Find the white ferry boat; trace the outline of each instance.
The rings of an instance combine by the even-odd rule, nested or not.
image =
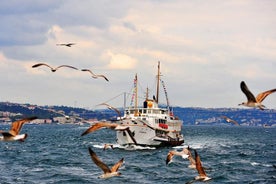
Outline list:
[[[160,146],[176,146],[180,145],[184,143],[184,138],[181,132],[183,122],[174,115],[172,110],[168,103],[168,98],[167,101],[167,107],[159,107],[158,102],[159,95],[160,75],[160,62],[158,62],[157,85],[156,96],[153,96],[153,100],[148,98],[148,92],[142,106],[138,107],[137,101],[137,74],[134,81],[136,83],[134,93],[135,98],[135,102],[134,106],[130,107],[124,109],[124,114],[119,120],[119,125],[114,129],[117,130],[117,140],[118,144],[123,145],[130,145],[153,146],[157,147]]]

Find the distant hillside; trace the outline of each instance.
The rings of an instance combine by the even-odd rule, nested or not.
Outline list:
[[[13,113],[12,119],[15,119],[22,116],[22,117],[31,116],[37,116],[41,119],[52,119],[55,117],[62,116],[60,115],[67,116],[75,116],[80,117],[87,120],[88,119],[109,119],[112,115],[109,114],[109,112],[99,111],[94,111],[81,108],[77,108],[64,106],[40,106],[29,104],[22,104],[6,102],[0,102],[0,112],[6,112]],[[6,114],[8,113],[3,113]]]
[[[248,126],[253,126],[272,125],[276,126],[276,110],[266,110],[262,111],[258,109],[253,109],[245,108],[247,109],[229,108],[209,108],[187,107],[174,107],[173,110],[174,114],[182,120],[183,120],[184,125],[220,125],[218,124],[231,125],[221,118],[221,116],[226,116],[236,121],[240,124]],[[63,106],[40,106],[29,104],[22,104],[6,102],[0,102],[0,112],[7,112],[14,113],[14,119],[19,116],[37,116],[42,119],[51,119],[58,116],[61,114],[69,116],[79,117],[85,119],[85,120],[89,119],[108,120],[113,119],[118,115],[114,111],[107,109],[98,110],[94,111],[82,108],[78,108]]]
[[[246,108],[242,109],[234,108],[206,108],[184,107],[186,108],[180,107],[174,107],[174,114],[184,121],[184,125],[205,124],[210,124],[214,125],[219,124],[227,124],[225,120],[220,117],[222,116],[226,116],[238,122],[239,124],[251,126],[260,126],[265,124],[268,125],[276,125],[276,110],[270,109],[272,110],[263,110]]]

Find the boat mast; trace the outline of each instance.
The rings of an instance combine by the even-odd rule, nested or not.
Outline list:
[[[148,100],[148,86],[146,89],[146,100]]]
[[[135,86],[135,106],[134,104],[135,112],[135,116],[139,115],[138,114],[137,107],[138,109],[138,87],[137,83],[138,85],[137,76],[137,72],[135,76],[135,81],[136,85]]]
[[[160,61],[158,61],[158,67],[157,80],[157,84],[156,97],[156,101],[158,104],[159,96],[159,87],[160,83],[159,85],[160,77]]]

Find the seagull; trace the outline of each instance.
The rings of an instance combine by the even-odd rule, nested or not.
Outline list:
[[[227,121],[229,123],[233,123],[235,125],[239,126],[239,123],[236,121],[227,117],[228,116],[220,116]]]
[[[123,158],[116,163],[111,169],[104,163],[100,160],[94,151],[90,148],[89,147],[89,151],[91,158],[95,164],[103,170],[104,174],[103,174],[98,177],[104,179],[116,176],[120,176],[122,174],[117,170],[120,168],[124,161],[124,158]]]
[[[98,105],[104,105],[108,107],[108,109],[110,109],[116,111],[116,112],[120,118],[121,120],[121,112],[116,108],[106,103],[102,103]]]
[[[196,166],[197,172],[198,170],[199,175],[195,177],[195,180],[203,181],[207,181],[212,179],[210,178],[209,178],[205,172],[203,167],[202,166],[201,162],[200,157],[197,152],[198,151],[194,150],[195,156]]]
[[[268,95],[276,91],[276,88],[274,89],[269,90],[261,93],[256,96],[256,99],[254,96],[248,88],[244,81],[242,81],[240,85],[240,87],[242,91],[246,96],[248,101],[247,102],[243,102],[240,104],[238,105],[241,105],[249,107],[257,107],[261,109],[262,110],[264,110],[265,106],[262,104],[261,103]]]
[[[84,132],[80,135],[83,136],[87,134],[95,131],[101,128],[108,128],[115,129],[118,125],[119,124],[104,122],[98,122],[94,124],[90,127]]]
[[[70,46],[77,44],[75,43],[64,43],[60,44],[55,44],[58,46],[63,46],[72,47]]]
[[[190,165],[187,167],[191,168],[196,169],[196,164],[195,160],[192,155],[190,149],[189,145],[188,148],[186,148],[184,152],[188,155],[188,158],[190,162]]]
[[[61,65],[55,68],[54,68],[49,65],[45,63],[39,63],[32,66],[32,68],[35,68],[41,66],[45,66],[50,68],[52,72],[54,72],[60,68],[62,67],[66,67],[71,68],[77,70],[78,70],[78,69],[72,66],[66,65]]]
[[[111,149],[115,149],[114,148],[112,144],[104,144],[104,146],[103,150],[105,150],[109,148],[110,146]]]
[[[181,156],[183,158],[188,158],[189,155],[188,154],[187,148],[183,148],[183,150],[179,152],[175,150],[169,151],[169,153],[167,155],[166,161],[166,165],[168,165],[171,161],[172,163],[172,160],[175,155],[177,156]]]
[[[82,69],[81,71],[89,72],[92,76],[92,77],[96,79],[96,78],[101,77],[105,79],[107,81],[109,81],[107,77],[103,75],[99,74],[101,75],[94,74],[91,70],[87,69]]]
[[[38,118],[35,116],[31,117],[22,119],[16,121],[11,124],[11,128],[8,132],[2,131],[0,131],[0,133],[4,136],[0,138],[0,140],[5,141],[15,141],[17,140],[24,141],[27,137],[29,135],[25,134],[21,134],[19,135],[21,129],[24,123],[31,121]]]

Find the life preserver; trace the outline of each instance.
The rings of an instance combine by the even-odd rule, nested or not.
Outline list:
[[[148,101],[147,104],[148,108],[152,108],[153,105],[151,101]]]

